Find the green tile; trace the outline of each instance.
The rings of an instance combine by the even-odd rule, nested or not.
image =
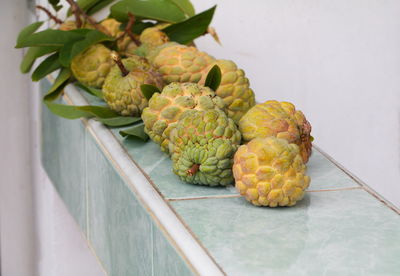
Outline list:
[[[314,148],[312,155],[307,165],[308,169],[308,174],[310,175],[311,179],[310,187],[307,189],[309,190],[334,189],[360,186],[345,173]]]
[[[87,157],[88,185],[89,201],[88,205],[89,211],[89,238],[97,254],[104,265],[110,276],[131,275],[152,275],[152,238],[151,234],[152,222],[150,217],[132,192],[117,173],[98,147],[93,138],[88,135],[87,142]]]
[[[190,275],[194,275],[186,263],[177,252],[158,228],[154,225],[152,234],[153,236],[153,275],[174,276],[178,275],[181,276]]]
[[[173,207],[228,275],[399,275],[400,267],[400,216],[394,212],[363,190],[349,190],[345,191],[319,192],[307,193],[306,197],[297,206],[290,208],[263,208],[250,205],[242,198],[189,200],[172,202]]]
[[[212,187],[197,185],[191,185],[180,180],[172,171],[172,162],[167,154],[163,153],[159,148],[159,146],[151,141],[145,142],[132,138],[124,139],[119,134],[119,129],[112,129],[113,133],[120,141],[134,161],[142,168],[156,186],[157,189],[167,198],[184,198],[208,196],[225,195],[238,194],[233,186],[225,187]]]
[[[85,181],[86,177],[85,164],[85,140],[86,132],[81,120],[68,120],[57,116],[50,112],[44,105],[42,111],[42,164],[55,187],[70,212],[81,228],[84,233],[86,232],[86,185]],[[51,84],[46,80],[41,80],[40,87],[42,94],[46,92]]]

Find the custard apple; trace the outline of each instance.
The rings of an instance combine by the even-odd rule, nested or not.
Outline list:
[[[253,91],[249,86],[249,80],[245,76],[244,70],[238,68],[236,64],[232,61],[228,60],[217,60],[207,68],[205,72],[209,72],[209,71],[214,65],[218,65],[221,71],[221,82],[216,92],[217,95],[223,99],[226,106],[227,113],[229,117],[233,119],[235,122],[239,122],[240,118],[252,107],[255,105],[255,96]],[[202,78],[199,83],[203,84],[205,83],[207,74],[203,74]]]
[[[190,82],[204,84],[209,70],[216,64],[220,67],[222,75],[221,84],[219,88],[215,91],[216,95],[222,98],[225,102],[227,114],[231,118],[237,123],[247,110],[254,106],[255,102],[254,92],[249,87],[249,82],[245,75],[243,70],[239,69],[234,62],[226,60],[216,60],[211,56],[206,53],[200,51],[196,48],[174,43],[167,43],[157,48],[149,53],[148,58],[153,65],[157,68],[162,75],[166,83],[175,82]]]
[[[221,98],[217,97],[213,91],[207,87],[191,83],[171,83],[163,88],[162,93],[154,93],[149,101],[149,105],[143,110],[142,117],[145,127],[145,131],[153,141],[160,145],[162,150],[167,153],[169,152],[168,148],[170,131],[172,130],[180,118],[189,112],[193,110],[224,109],[224,104]]]
[[[271,207],[282,206],[292,206],[304,197],[304,191],[309,185],[310,181],[310,177],[306,175],[306,167],[299,152],[299,147],[295,144],[289,144],[286,140],[271,136],[266,138],[255,138],[245,145],[240,146],[234,157],[233,171],[235,179],[235,185],[238,191],[251,203],[258,206],[267,206]]]
[[[102,89],[105,100],[110,107],[112,109],[124,116],[139,116],[143,110],[148,104],[147,100],[141,92],[141,84],[149,84],[157,86],[161,90],[163,86],[163,81],[159,74],[155,72],[147,61],[143,58],[133,56],[122,60],[122,63],[129,72],[125,77],[121,72],[120,68],[116,64],[112,67],[104,82]]]
[[[232,173],[233,157],[235,152],[240,145],[241,135],[232,119],[228,118],[225,112],[217,109],[194,111],[182,118],[171,132],[170,137],[170,152],[172,153],[173,167],[173,171],[184,181],[195,184],[214,186],[221,185],[225,186],[234,182]]]
[[[94,44],[84,51],[73,58],[71,62],[71,70],[75,78],[84,85],[93,87],[97,88],[101,88],[104,82],[105,78],[113,65],[113,62],[110,56],[111,50],[107,48],[101,44]]]
[[[244,141],[249,141],[257,137],[263,137],[274,136],[285,139],[290,143],[294,143],[298,145],[300,149],[300,153],[305,163],[307,162],[311,154],[312,148],[311,126],[301,111],[295,109],[294,105],[288,102],[266,101],[265,103],[259,104],[253,107],[243,116],[239,122],[239,128],[242,133]]]

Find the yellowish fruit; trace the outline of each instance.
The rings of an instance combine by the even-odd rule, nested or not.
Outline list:
[[[235,185],[237,189],[248,201],[257,206],[267,206],[271,207],[282,206],[292,206],[304,197],[304,191],[309,185],[310,181],[310,177],[306,175],[306,167],[300,155],[298,146],[294,144],[289,144],[286,140],[271,136],[266,138],[255,138],[245,145],[240,146],[234,157],[233,171],[235,180]]]
[[[93,87],[97,88],[101,88],[103,84],[105,79],[114,63],[113,62],[110,56],[111,50],[107,48],[101,44],[96,44],[91,46],[87,49],[73,58],[71,62],[71,70],[75,78],[84,85]]]
[[[262,137],[275,136],[279,138],[285,139],[290,143],[294,143],[298,145],[300,149],[300,153],[304,162],[307,162],[311,154],[312,148],[311,126],[302,112],[296,109],[294,105],[288,102],[267,101],[264,103],[255,105],[243,116],[239,122],[239,128],[243,136],[243,141],[249,141],[257,137]]]
[[[167,43],[160,46],[154,50],[149,52],[147,57],[156,69],[157,68],[163,77],[166,83],[175,82],[190,82],[204,84],[208,73],[213,66],[217,65],[220,67],[222,75],[221,85],[215,92],[218,96],[222,98],[226,106],[227,114],[231,118],[237,123],[240,119],[255,103],[255,98],[254,93],[249,86],[249,81],[245,76],[244,71],[238,68],[236,64],[232,61],[226,60],[218,60],[204,52],[199,51],[197,48],[173,43]]]

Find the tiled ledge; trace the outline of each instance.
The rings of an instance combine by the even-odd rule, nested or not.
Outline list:
[[[79,120],[71,121],[56,117],[47,110],[43,108],[43,165],[71,213],[79,225],[98,258],[109,275],[278,275],[320,275],[324,274],[363,275],[396,275],[400,270],[400,222],[397,209],[390,205],[355,178],[341,169],[316,147],[309,163],[309,172],[312,182],[304,200],[293,208],[260,208],[249,205],[233,188],[213,188],[191,185],[181,182],[171,171],[171,161],[154,143],[122,138],[118,133],[119,129],[109,129],[94,120]],[[80,105],[97,100],[86,94],[82,94],[70,85],[65,92],[64,101],[70,104]],[[43,91],[50,85],[44,80],[41,84]]]

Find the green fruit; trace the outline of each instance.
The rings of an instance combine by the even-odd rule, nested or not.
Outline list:
[[[240,143],[241,135],[232,119],[228,118],[224,111],[218,110],[209,110],[205,111],[196,111],[192,112],[181,119],[171,133],[170,138],[170,150],[172,154],[173,166],[173,171],[184,181],[195,184],[214,186],[221,185],[225,186],[233,183],[232,167],[234,154]]]
[[[229,117],[237,123],[240,119],[255,103],[255,98],[254,93],[249,86],[249,81],[245,76],[244,71],[238,68],[236,64],[232,61],[226,60],[217,60],[206,53],[200,51],[196,48],[174,43],[167,43],[149,52],[147,57],[156,69],[162,74],[163,78],[166,83],[175,82],[190,82],[204,84],[208,73],[214,65],[218,65],[221,69],[222,77],[220,87],[215,91],[216,95],[222,98],[226,106],[226,110]]]
[[[165,86],[161,93],[154,93],[149,102],[149,106],[143,110],[142,117],[145,127],[145,131],[153,141],[160,145],[162,150],[168,153],[169,136],[170,132],[175,126],[179,119],[194,110],[224,109],[224,104],[221,98],[217,97],[213,91],[207,87],[191,83],[172,83],[166,86]]]
[[[93,87],[97,88],[101,88],[103,84],[105,79],[113,65],[113,62],[110,56],[111,50],[107,48],[101,44],[96,44],[91,46],[87,49],[73,58],[71,62],[71,70],[75,78],[84,85]]]
[[[267,101],[264,103],[258,104],[250,109],[241,119],[238,125],[245,141],[249,141],[257,137],[265,138],[263,137],[275,136],[279,138],[285,139],[290,143],[294,143],[298,145],[300,149],[300,153],[305,163],[308,161],[312,151],[312,138],[310,134],[311,130],[311,126],[302,112],[296,109],[294,105],[288,102]]]
[[[143,110],[149,103],[142,93],[141,88],[141,84],[149,84],[154,85],[161,89],[163,85],[162,79],[152,68],[145,59],[135,56],[133,56],[126,59],[122,59],[122,63],[129,72],[126,76],[123,75],[119,67],[115,64],[111,69],[107,77],[102,88],[104,97],[105,100],[110,107],[112,109],[124,116],[139,116]]]
[[[257,206],[267,206],[271,207],[282,206],[292,206],[304,197],[304,191],[309,185],[310,181],[310,177],[306,175],[306,167],[299,152],[298,146],[294,144],[289,144],[286,140],[272,136],[265,138],[255,138],[245,145],[240,146],[234,157],[234,163],[233,170],[237,189],[248,201]]]

